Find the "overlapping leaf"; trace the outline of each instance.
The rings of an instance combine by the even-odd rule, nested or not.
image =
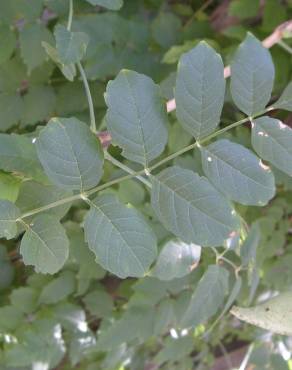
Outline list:
[[[160,95],[160,89],[150,78],[132,71],[122,70],[118,75],[115,80],[109,82],[105,96],[106,103],[108,107],[106,118],[107,125],[114,142],[118,144],[123,150],[123,154],[126,158],[147,166],[149,162],[159,156],[164,149],[167,141],[167,118],[163,101]]]
[[[155,235],[141,215],[133,209],[129,208],[118,202],[117,198],[112,195],[103,195],[95,199],[91,204],[91,208],[85,219],[85,236],[90,248],[95,254],[98,262],[107,270],[124,279],[129,276],[140,277],[145,274],[156,256],[156,239]]]
[[[275,182],[273,174],[269,168],[263,165],[259,158],[243,146],[224,139],[215,142],[206,147],[201,148],[203,169],[205,174],[214,185],[218,189],[231,199],[237,202],[248,205],[265,205],[275,195]]]
[[[123,0],[85,0],[87,1],[91,4],[93,5],[97,5],[103,7],[104,7],[110,10],[119,10],[123,5]]]
[[[69,251],[69,242],[64,229],[59,222],[58,218],[54,216],[46,214],[39,215],[33,223],[27,226],[28,228],[22,240],[20,248],[20,252],[23,258],[23,262],[28,265],[33,265],[37,272],[53,274],[57,272],[62,268],[68,257]]]
[[[231,94],[234,101],[238,108],[248,115],[252,115],[258,113],[264,109],[270,99],[273,86],[275,72],[273,63],[269,51],[262,46],[261,42],[252,35],[253,34],[248,33],[245,39],[238,49],[231,64],[231,85],[230,83]]]
[[[254,120],[252,130],[252,145],[253,147],[260,157],[270,162],[276,167],[290,176],[292,176],[292,129],[279,120],[268,117],[262,117]]]
[[[221,57],[209,46],[205,42],[201,42],[198,46],[182,56],[179,62],[175,92],[176,106],[177,117],[184,128],[197,139],[199,139],[213,132],[219,123],[224,100],[225,90],[225,81],[223,73],[224,66]]]
[[[36,144],[37,146],[37,153],[46,173],[52,182],[61,187],[74,190],[74,189],[85,190],[95,186],[99,181],[102,175],[103,157],[100,144],[98,140],[86,124],[75,118],[66,119],[64,118],[54,118],[49,123],[41,132]]]
[[[157,176],[151,178],[153,185],[151,195],[151,204],[158,218],[165,227],[187,243],[195,243],[202,246],[217,246],[221,245],[231,232],[237,230],[239,226],[237,216],[226,198],[217,191],[206,178],[200,176],[191,171],[174,166],[164,170]]]
[[[16,221],[20,216],[20,212],[18,208],[11,202],[7,200],[0,200],[0,238],[4,237],[8,239],[14,238],[17,232],[17,226]]]

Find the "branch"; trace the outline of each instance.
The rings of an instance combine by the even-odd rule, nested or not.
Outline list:
[[[279,42],[283,37],[286,31],[287,32],[292,32],[292,21],[288,21],[283,23],[276,27],[272,34],[262,41],[262,45],[266,48],[270,48]],[[176,107],[175,99],[172,99],[167,102],[167,111],[168,113],[173,111],[177,108]],[[224,78],[228,78],[229,77],[231,73],[230,66],[226,66],[224,69]]]

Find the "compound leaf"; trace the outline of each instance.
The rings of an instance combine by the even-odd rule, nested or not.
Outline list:
[[[156,237],[142,216],[135,210],[127,207],[119,202],[115,196],[107,194],[96,198],[91,204],[91,208],[85,219],[85,237],[91,250],[95,253],[98,263],[107,270],[121,278],[125,278],[129,276],[136,277],[143,277],[156,256]]]
[[[163,101],[160,95],[160,88],[147,76],[128,70],[122,70],[114,80],[108,83],[105,98],[108,109],[106,117],[107,126],[112,136],[114,142],[123,149],[123,154],[126,158],[142,164],[147,167],[148,163],[162,153],[167,142],[167,118]]]
[[[88,126],[84,123],[75,118],[53,118],[43,130],[41,131],[36,143],[37,147],[37,153],[47,175],[53,183],[61,187],[73,190],[85,190],[96,186],[102,176],[103,158],[100,142],[90,130]]]
[[[222,192],[229,198],[237,202],[247,205],[265,205],[275,195],[275,182],[273,174],[269,168],[263,165],[260,159],[254,154],[243,146],[224,139],[215,142],[206,147],[201,148],[203,169],[205,174],[218,190]]]
[[[268,50],[262,46],[261,42],[252,35],[253,34],[248,33],[245,39],[241,44],[238,49],[231,64],[231,82],[230,86],[232,98],[239,109],[250,116],[263,110],[270,99],[273,86],[275,72],[272,59]]]
[[[290,176],[292,176],[292,129],[279,120],[268,117],[262,117],[254,120],[252,130],[252,146],[261,158],[270,162],[276,167]]]
[[[177,117],[184,128],[197,139],[199,139],[213,132],[219,123],[224,100],[225,90],[225,81],[223,73],[224,67],[221,57],[209,46],[205,42],[201,42],[198,46],[183,55],[179,60],[175,92]]]
[[[37,217],[32,224],[27,225],[27,230],[22,240],[20,247],[20,252],[23,258],[23,262],[27,265],[34,265],[36,272],[53,274],[57,272],[62,268],[68,257],[69,251],[69,242],[64,229],[59,222],[59,220],[55,216],[44,214]]]
[[[158,218],[168,230],[172,232],[181,239],[188,243],[195,243],[202,246],[217,246],[221,245],[231,232],[237,230],[239,226],[238,219],[235,212],[226,198],[217,191],[206,178],[202,177],[191,171],[175,166],[164,170],[157,176],[152,176],[152,181],[151,204]]]

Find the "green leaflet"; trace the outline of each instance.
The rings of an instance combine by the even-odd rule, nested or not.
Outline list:
[[[153,186],[151,194],[151,204],[158,218],[166,228],[187,243],[195,243],[202,246],[220,246],[228,237],[231,232],[236,231],[239,227],[239,221],[237,216],[227,199],[216,190],[207,179],[198,175],[191,171],[175,166],[163,170],[158,176],[151,176]]]
[[[156,256],[156,237],[142,216],[136,210],[129,208],[118,202],[117,198],[112,195],[103,195],[90,202],[91,208],[86,217],[84,226],[85,232],[85,237],[91,250],[95,253],[97,261],[104,268],[121,278],[125,278],[129,276],[136,277],[144,276]]]
[[[209,46],[204,42],[200,42],[196,47],[182,56],[179,61],[175,91],[176,107],[176,113],[179,121],[186,130],[197,139],[204,137],[213,132],[218,125],[224,101],[225,89],[225,80],[223,74],[224,67],[221,57]]]
[[[20,187],[21,185],[21,181],[22,180],[17,177],[7,173],[3,172],[0,171],[0,199],[5,199],[15,203],[16,200],[18,196]]]
[[[10,134],[0,134],[0,169],[9,172],[14,172],[22,175],[26,177],[31,177],[36,180],[40,181],[44,181],[46,178],[45,174],[44,174],[40,163],[37,156],[36,149],[34,144],[35,140],[22,135]]]
[[[290,176],[292,176],[292,129],[279,120],[268,117],[262,117],[253,121],[252,132],[252,146],[261,158],[270,162],[276,167]]]
[[[123,154],[126,158],[142,164],[147,167],[150,162],[161,154],[167,142],[167,117],[161,96],[159,86],[155,85],[149,77],[132,71],[122,70],[114,80],[108,83],[105,95],[105,100],[108,107],[106,118],[108,129],[112,136],[114,142],[123,149]]]
[[[93,5],[97,5],[103,7],[104,7],[110,10],[119,10],[123,5],[123,0],[85,0],[88,2]]]
[[[239,144],[223,139],[215,142],[206,147],[201,147],[203,169],[205,174],[218,190],[222,192],[229,198],[237,202],[247,205],[265,205],[275,195],[275,182],[273,174],[269,168],[263,165],[260,159],[249,150]]]
[[[273,298],[257,306],[247,308],[239,307],[234,306],[230,312],[239,319],[251,324],[272,332],[283,335],[291,335],[292,331],[291,308],[292,292],[284,292]]]
[[[201,251],[201,247],[195,244],[187,244],[179,240],[169,240],[163,247],[160,253],[155,266],[153,270],[152,275],[156,277],[161,280],[171,280],[175,278],[180,278],[190,273],[192,270],[198,263],[200,259]]]
[[[28,69],[28,74],[34,69],[44,63],[47,57],[45,50],[42,46],[42,42],[46,42],[50,43],[53,42],[53,37],[50,31],[43,25],[39,23],[26,25],[20,33],[20,44],[21,54],[22,58]]]
[[[286,87],[283,92],[278,101],[272,105],[276,108],[292,111],[292,80]]]
[[[11,239],[16,236],[17,232],[17,226],[16,221],[20,216],[20,212],[18,208],[11,202],[7,200],[0,200],[0,238],[4,237],[7,239]]]
[[[67,65],[74,64],[80,62],[85,54],[87,46],[89,42],[89,38],[88,35],[82,32],[74,32],[68,31],[65,27],[61,25],[57,25],[54,31],[54,33],[56,40],[56,48],[61,64]]]
[[[250,263],[254,264],[256,259],[256,255],[257,249],[261,240],[261,231],[258,222],[254,222],[251,227],[248,235],[241,246],[240,251],[240,255],[242,262],[242,266],[246,266]]]
[[[57,272],[62,268],[68,257],[69,251],[69,242],[64,229],[57,218],[54,216],[46,214],[42,214],[35,219],[33,223],[27,226],[27,230],[22,240],[20,247],[20,252],[23,258],[23,262],[27,265],[34,265],[36,272],[40,272],[44,274],[53,274]]]
[[[268,50],[262,46],[261,42],[250,33],[248,33],[245,39],[241,44],[236,53],[231,64],[231,81],[230,85],[231,93],[233,99],[238,108],[249,116],[258,113],[264,109],[270,99],[275,75],[273,62]]]
[[[181,327],[195,327],[201,323],[203,323],[216,313],[224,301],[224,298],[228,290],[228,285],[229,274],[227,270],[217,265],[209,265],[207,270],[199,282],[194,292],[188,307],[181,321]]]
[[[38,292],[34,289],[30,287],[19,287],[21,288],[14,289],[11,294],[10,296],[10,300],[12,305],[13,306],[22,312],[27,314],[32,312],[36,309],[37,305],[37,302]]]
[[[16,39],[15,33],[6,25],[1,25],[0,28],[0,42],[1,46],[0,55],[0,64],[4,62],[9,59],[13,52],[16,47],[17,40]]]
[[[72,294],[75,290],[75,274],[71,271],[65,271],[59,276],[55,279],[51,281],[45,286],[43,288],[38,301],[41,304],[53,304],[63,300],[68,296]]]
[[[53,118],[43,130],[41,131],[36,143],[37,147],[37,153],[47,175],[54,184],[67,189],[84,191],[97,185],[102,175],[103,159],[100,142],[90,130],[88,126],[84,123],[75,118]]]
[[[19,94],[16,93],[4,92],[0,94],[0,131],[6,131],[19,122],[23,113],[24,106],[23,101]]]

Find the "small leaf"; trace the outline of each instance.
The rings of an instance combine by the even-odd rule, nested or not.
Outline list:
[[[74,292],[75,288],[75,274],[71,271],[65,271],[59,276],[55,279],[51,281],[46,285],[43,288],[39,298],[39,303],[44,304],[54,304],[65,299],[67,297]]]
[[[178,120],[187,131],[197,139],[204,137],[213,132],[219,123],[224,100],[225,90],[225,81],[223,73],[224,67],[221,57],[209,46],[204,42],[200,42],[198,46],[183,55],[180,59],[178,67],[175,95]]]
[[[201,247],[195,244],[187,244],[181,241],[177,240],[169,240],[163,247],[160,253],[153,271],[153,276],[154,276],[161,280],[171,280],[175,278],[180,278],[190,273],[200,260],[201,251]]]
[[[274,77],[275,73],[272,59],[268,50],[262,46],[261,42],[252,35],[253,34],[248,33],[245,39],[238,48],[231,65],[231,82],[230,86],[232,98],[239,109],[250,116],[263,110],[269,101],[273,87]]]
[[[78,62],[82,59],[85,54],[89,40],[88,35],[82,32],[72,32],[67,30],[64,26],[60,24],[56,26],[54,33],[56,40],[56,49],[60,60],[62,64],[66,65],[70,64],[74,64]]]
[[[284,335],[292,335],[291,305],[292,299],[292,292],[284,292],[273,298],[259,305],[253,307],[247,308],[240,307],[234,306],[230,312],[239,319],[248,323],[277,334]]]
[[[85,0],[87,1],[91,4],[95,6],[97,5],[103,7],[104,7],[110,10],[119,10],[123,5],[123,0]]]
[[[36,144],[37,146],[37,153],[46,173],[52,182],[61,187],[73,190],[86,190],[97,185],[102,175],[103,159],[103,155],[99,141],[91,131],[87,125],[75,118],[53,118],[41,132]]]
[[[263,165],[260,159],[249,150],[239,144],[224,139],[218,140],[208,146],[201,149],[203,170],[205,174],[218,190],[222,192],[229,198],[237,202],[247,205],[265,205],[275,195],[275,182],[273,174],[269,168]]]
[[[0,238],[4,237],[7,239],[11,239],[16,236],[17,232],[17,226],[16,221],[20,216],[21,215],[19,209],[11,202],[7,200],[0,200]]]
[[[253,121],[252,136],[252,146],[261,158],[268,161],[282,171],[292,177],[292,129],[279,120],[268,117],[261,117]]]
[[[158,218],[166,228],[187,243],[195,243],[202,246],[220,246],[228,237],[230,233],[237,230],[239,226],[239,220],[227,199],[222,195],[211,185],[207,179],[198,175],[191,171],[174,166],[164,170],[157,176],[152,176],[152,183],[151,204]]]
[[[288,110],[288,111],[292,111],[292,80],[286,87],[283,92],[278,101],[275,103],[273,105],[274,108]]]
[[[95,199],[91,204],[91,208],[85,219],[84,230],[85,228],[85,237],[91,250],[95,253],[98,263],[107,270],[121,278],[125,278],[129,276],[136,277],[140,277],[145,275],[156,256],[156,237],[146,222],[140,214],[132,208],[128,208],[122,204],[118,202],[117,198],[112,195],[103,195]]]
[[[150,161],[154,159],[162,153],[167,142],[167,117],[162,99],[160,95],[160,89],[149,77],[132,71],[122,70],[114,80],[108,83],[105,98],[106,103],[108,107],[106,118],[107,125],[113,139],[123,150],[123,154],[126,158],[142,164],[147,167]]]
[[[1,25],[0,28],[0,42],[1,46],[0,55],[0,64],[4,62],[9,59],[13,52],[16,47],[16,43],[17,43],[16,37],[14,31],[11,30],[9,26],[5,25]]]
[[[23,257],[23,262],[27,265],[34,265],[36,272],[53,274],[57,272],[62,268],[68,257],[69,251],[69,242],[64,229],[59,222],[59,220],[53,216],[44,213],[36,218],[33,224],[29,225],[20,245],[20,252]]]
[[[255,263],[257,249],[259,245],[261,238],[261,233],[259,225],[257,222],[254,222],[251,227],[249,233],[247,237],[244,241],[240,249],[240,255],[242,262],[242,266],[246,266],[250,263]]]
[[[20,120],[22,116],[24,107],[23,100],[18,93],[8,93],[0,93],[0,131],[5,131],[12,127],[12,126],[17,124]]]
[[[205,322],[218,311],[224,300],[224,297],[228,290],[228,286],[229,272],[225,269],[217,265],[209,265],[207,270],[199,282],[194,292],[188,307],[182,319],[181,324],[182,327],[195,327],[200,324]]]

